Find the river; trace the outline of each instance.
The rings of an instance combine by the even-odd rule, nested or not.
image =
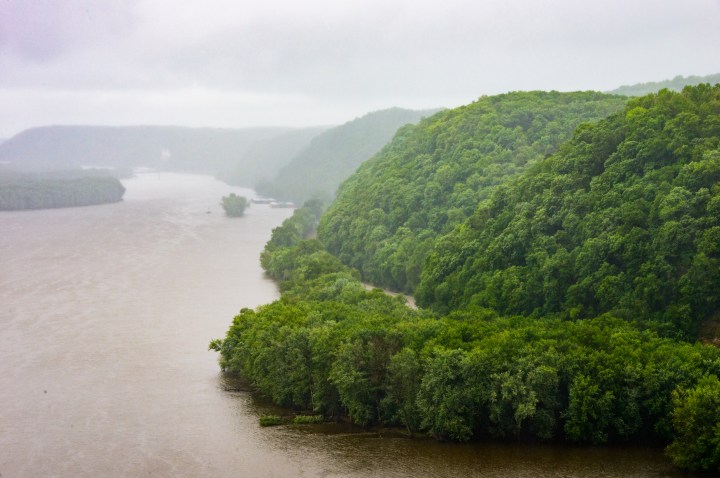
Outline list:
[[[253,191],[230,187],[207,176],[146,173],[123,182],[127,189],[124,201],[115,204],[55,210],[0,212],[0,477],[188,476],[239,477],[463,477],[679,477],[659,450],[643,448],[570,448],[490,444],[450,444],[380,433],[357,433],[345,429],[260,428],[257,414],[269,408],[247,393],[229,388],[218,369],[216,353],[206,351],[209,339],[222,337],[238,309],[272,301],[279,295],[275,284],[264,277],[257,258],[271,232],[292,211],[253,204],[242,218],[225,218],[218,203],[229,192],[252,197]]]

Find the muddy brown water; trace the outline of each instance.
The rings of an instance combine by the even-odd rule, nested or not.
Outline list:
[[[491,444],[453,444],[399,437],[394,434],[362,433],[342,427],[295,428],[291,426],[260,428],[257,415],[267,409],[250,394],[228,387],[217,366],[215,353],[206,351],[210,339],[223,336],[231,320],[241,307],[254,307],[278,297],[276,285],[263,276],[257,258],[271,232],[292,211],[253,204],[242,219],[225,218],[217,202],[230,192],[252,196],[252,191],[229,187],[206,176],[148,173],[123,182],[128,190],[122,203],[80,208],[0,213],[0,477],[150,476],[277,477],[465,477],[680,477],[659,450],[644,448],[577,448]]]

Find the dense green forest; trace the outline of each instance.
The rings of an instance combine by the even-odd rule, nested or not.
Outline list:
[[[440,439],[463,440],[483,438],[530,441],[563,441],[573,443],[670,443],[668,454],[684,468],[718,470],[720,439],[716,434],[720,397],[720,349],[662,337],[655,332],[607,314],[587,320],[539,319],[503,316],[487,308],[469,307],[444,315],[408,308],[400,298],[392,298],[380,290],[366,291],[356,274],[310,237],[322,207],[302,208],[275,230],[262,255],[263,266],[281,285],[282,299],[254,310],[242,309],[223,340],[213,340],[209,347],[220,352],[220,364],[225,371],[240,374],[279,405],[364,425],[380,424],[404,426],[410,434],[425,433]]]
[[[625,110],[595,124],[580,126],[572,139],[553,156],[529,169],[525,174],[498,187],[463,224],[440,240],[431,252],[415,295],[418,303],[443,312],[470,305],[492,308],[502,314],[545,315],[556,313],[565,318],[591,317],[607,312],[629,320],[650,321],[690,337],[696,334],[699,323],[720,311],[720,86],[700,85],[677,93],[666,90],[630,101]]]
[[[483,98],[467,106],[441,112],[413,126],[402,128],[380,154],[364,163],[356,173],[342,185],[337,198],[322,219],[317,235],[328,249],[345,263],[360,270],[365,281],[400,291],[411,292],[417,284],[427,254],[439,237],[473,214],[478,204],[489,196],[493,188],[554,152],[560,143],[570,138],[575,128],[582,122],[600,119],[620,110],[627,99],[594,92],[563,93],[555,92],[519,92]]]
[[[125,191],[124,187],[117,178],[92,172],[85,176],[80,172],[70,172],[66,171],[53,175],[33,175],[4,172],[0,173],[0,210],[13,210],[36,209],[70,207],[91,205],[116,202],[120,201]]]
[[[624,85],[607,93],[629,96],[640,96],[657,92],[662,89],[668,89],[676,91],[680,91],[686,86],[695,86],[702,83],[715,84],[720,83],[720,73],[703,76],[690,76],[686,77],[679,75],[672,79],[656,82],[649,82],[630,85]]]
[[[257,184],[256,190],[263,195],[301,203],[313,197],[331,200],[341,182],[353,173],[361,163],[374,155],[387,143],[391,140],[398,128],[409,123],[416,123],[423,117],[433,114],[438,110],[415,111],[398,108],[393,108],[367,114],[344,124],[330,129],[319,135],[278,172],[274,179]]]

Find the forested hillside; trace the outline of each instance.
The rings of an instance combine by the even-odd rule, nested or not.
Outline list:
[[[657,82],[649,82],[631,85],[624,85],[607,93],[629,96],[639,96],[651,93],[655,93],[662,89],[668,89],[676,91],[680,91],[686,86],[695,86],[704,83],[713,84],[720,83],[720,73],[704,76],[690,76],[686,77],[679,75],[670,80],[666,80]]]
[[[720,307],[720,86],[701,85],[676,93],[667,90],[630,101],[625,110],[595,124],[580,126],[573,139],[550,158],[536,165],[520,177],[499,187],[478,207],[468,221],[441,240],[431,253],[415,296],[420,304],[447,311],[470,305],[492,308],[502,314],[545,315],[559,312],[563,318],[594,317],[607,311],[629,320],[658,322],[692,336],[700,321],[717,313]]]
[[[111,167],[136,167],[141,166],[180,171],[188,171],[215,174],[232,167],[239,168],[238,162],[257,142],[278,136],[288,131],[288,128],[271,128],[225,129],[169,127],[155,126],[111,127],[91,126],[49,126],[26,130],[0,144],[0,162],[8,161],[14,169],[32,171],[72,169],[87,165]],[[256,161],[249,157],[244,166],[246,174],[270,174],[268,167],[262,163],[262,158]]]
[[[581,110],[617,109],[617,98],[591,94],[519,93],[484,99],[467,107],[443,113],[400,131],[391,145],[346,182],[336,203],[321,219],[317,203],[301,209],[275,230],[260,259],[264,269],[281,284],[282,299],[254,310],[242,309],[224,339],[211,342],[225,371],[240,373],[277,404],[362,424],[404,425],[409,433],[422,432],[441,439],[555,440],[576,443],[668,443],[667,454],[682,468],[720,471],[720,380],[720,350],[697,342],[692,335],[702,319],[717,316],[720,305],[720,86],[699,85],[677,93],[666,90],[629,101],[625,107],[598,122],[580,124],[571,139],[559,147],[524,134],[535,121],[507,130],[513,111],[521,118],[548,117],[580,122],[553,109],[562,98]],[[328,251],[311,233],[319,221],[323,243],[341,246],[344,240],[382,248],[395,218],[405,219],[409,211],[430,237],[428,257],[415,298],[432,308],[414,310],[379,290],[365,291],[356,270]],[[439,217],[427,195],[449,208],[454,187],[443,190],[440,169],[464,189],[467,177],[487,177],[484,187],[469,190],[479,206],[461,214],[450,232],[435,240],[453,221],[445,218],[428,228],[427,217]],[[538,152],[516,165],[512,160],[516,151],[539,151],[542,146],[556,151],[546,158]],[[486,140],[497,156],[482,156],[477,150]],[[525,148],[500,141],[508,135]],[[455,167],[447,158],[469,158]],[[365,268],[363,255],[352,259]],[[490,113],[492,122],[478,121]]]
[[[556,92],[520,92],[481,98],[470,105],[438,113],[417,125],[404,127],[380,154],[368,161],[342,185],[337,198],[322,219],[317,235],[323,244],[344,263],[360,270],[364,279],[376,285],[409,292],[417,286],[426,255],[440,235],[447,232],[473,214],[478,204],[489,196],[493,188],[554,152],[560,143],[570,138],[575,128],[582,122],[603,118],[621,109],[627,99],[595,92],[560,93]]]
[[[285,166],[278,172],[276,177],[270,181],[259,184],[256,189],[263,195],[300,202],[315,197],[331,200],[341,182],[353,173],[361,163],[374,155],[391,140],[396,131],[403,125],[419,122],[420,118],[434,114],[437,110],[414,111],[396,108],[369,113],[369,114],[328,130],[314,139],[309,146],[300,152]]]

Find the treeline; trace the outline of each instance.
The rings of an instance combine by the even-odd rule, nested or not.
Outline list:
[[[568,140],[579,123],[603,118],[623,108],[626,98],[594,92],[561,93],[557,92],[517,92],[508,94],[481,98],[470,105],[438,113],[414,126],[404,126],[377,156],[367,161],[341,186],[337,198],[321,220],[318,237],[328,249],[346,264],[361,271],[364,281],[409,293],[417,286],[425,259],[439,237],[472,215],[479,202],[488,198],[495,187],[553,153],[563,141]]]
[[[58,177],[9,174],[0,174],[0,210],[16,210],[54,208],[82,206],[116,202],[121,201],[125,191],[124,187],[117,178],[95,174],[88,176],[77,177],[76,174],[62,174]]]
[[[558,153],[496,189],[461,226],[442,238],[429,255],[416,296],[418,304],[445,311],[471,306],[487,307],[506,315],[546,316],[553,313],[571,319],[592,317],[608,312],[627,320],[649,322],[669,334],[680,333],[689,338],[696,336],[699,324],[720,311],[720,86],[699,85],[677,93],[666,90],[629,101],[625,110],[597,123],[580,127],[572,140],[559,149]]]
[[[714,84],[720,83],[720,73],[703,76],[690,75],[686,77],[678,75],[672,79],[663,81],[642,83],[630,85],[624,85],[607,93],[629,96],[641,96],[651,93],[655,93],[663,89],[668,89],[676,91],[680,91],[687,86],[695,86],[703,83]]]
[[[720,349],[673,340],[610,315],[579,321],[503,317],[488,308],[468,308],[443,315],[407,308],[401,299],[389,297],[380,290],[366,291],[354,272],[322,248],[317,240],[304,238],[319,214],[301,208],[275,231],[263,255],[263,265],[274,278],[281,279],[282,299],[254,310],[244,309],[234,320],[224,340],[214,340],[210,347],[219,351],[222,369],[241,374],[278,404],[339,419],[346,417],[359,425],[402,425],[411,433],[422,432],[441,439],[464,440],[482,438],[580,443],[672,443],[668,451],[679,464],[689,468],[718,469],[713,454],[720,444],[714,430],[720,408]]]

